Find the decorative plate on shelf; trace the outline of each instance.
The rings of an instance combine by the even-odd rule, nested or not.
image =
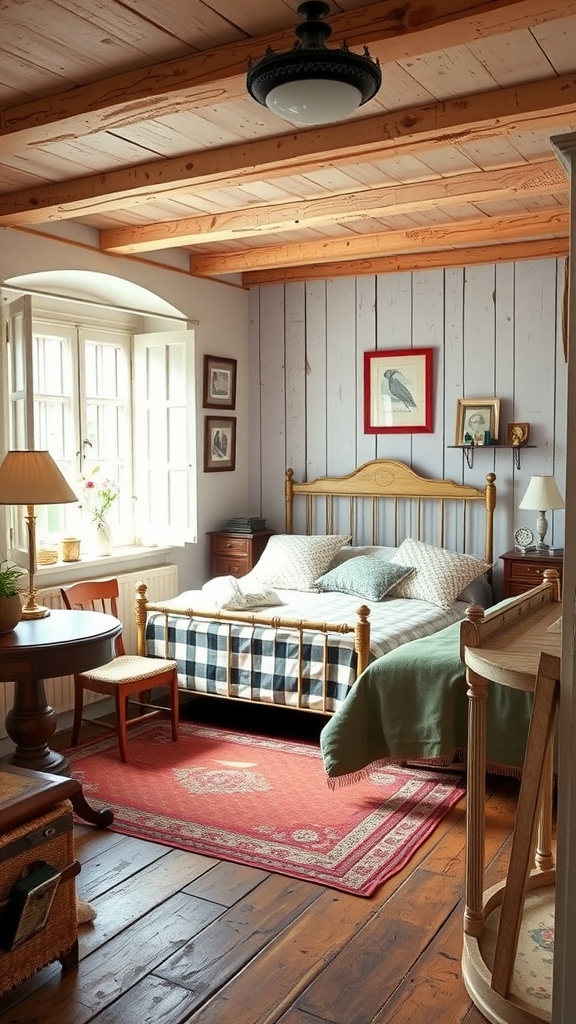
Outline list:
[[[526,527],[520,527],[515,530],[514,537],[515,546],[523,551],[529,550],[533,543],[534,537],[532,530]]]

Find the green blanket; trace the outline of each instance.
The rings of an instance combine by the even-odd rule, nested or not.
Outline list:
[[[324,765],[330,779],[356,776],[376,761],[425,760],[441,764],[461,759],[466,748],[468,703],[464,668],[459,655],[460,622],[428,637],[411,641],[371,663],[358,679],[346,699],[323,729],[320,739]],[[490,769],[513,773],[522,766],[532,701],[532,694],[489,683],[487,705],[487,762]]]

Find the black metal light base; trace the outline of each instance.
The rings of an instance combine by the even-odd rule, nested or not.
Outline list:
[[[378,61],[373,59],[366,48],[363,55],[351,52],[344,43],[339,49],[328,49],[324,44],[332,33],[331,27],[322,21],[329,12],[329,5],[321,0],[307,0],[298,7],[298,13],[306,19],[295,31],[298,40],[290,52],[276,53],[270,48],[263,57],[249,68],[247,79],[247,89],[254,99],[266,106],[269,94],[280,86],[299,81],[331,81],[353,87],[358,91],[360,98],[356,106],[360,106],[374,97],[381,85],[381,73]]]

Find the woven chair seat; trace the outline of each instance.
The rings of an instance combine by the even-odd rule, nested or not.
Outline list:
[[[117,733],[121,762],[127,762],[127,728],[153,716],[170,713],[172,741],[176,743],[178,736],[179,707],[177,661],[170,659],[164,659],[126,654],[121,633],[115,639],[115,657],[106,664],[74,675],[74,714],[71,741],[73,747],[78,743],[83,715],[83,689],[112,697],[115,705],[115,724],[95,721],[106,728],[113,728]],[[61,588],[61,596],[66,607],[103,612],[118,618],[118,606],[119,587],[117,578],[84,581]],[[167,687],[169,691],[169,706],[156,702],[150,703],[152,691]],[[137,717],[128,717],[129,705],[136,705],[139,712]],[[138,701],[129,700],[138,693]]]
[[[159,659],[128,655],[120,655],[110,662],[95,669],[81,673],[83,679],[89,681],[121,684],[127,681],[135,681],[152,679],[177,667],[177,663],[172,660]]]

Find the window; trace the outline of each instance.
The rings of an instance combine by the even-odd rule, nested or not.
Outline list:
[[[36,535],[39,543],[56,543],[65,535],[87,536],[87,527],[93,517],[83,499],[85,479],[115,481],[119,494],[107,516],[116,546],[181,544],[195,538],[195,465],[188,453],[195,450],[193,331],[136,334],[123,324],[111,325],[55,314],[32,315],[29,297],[9,305],[10,447],[48,449],[79,497],[79,503],[36,508]],[[15,547],[27,547],[21,522]]]

